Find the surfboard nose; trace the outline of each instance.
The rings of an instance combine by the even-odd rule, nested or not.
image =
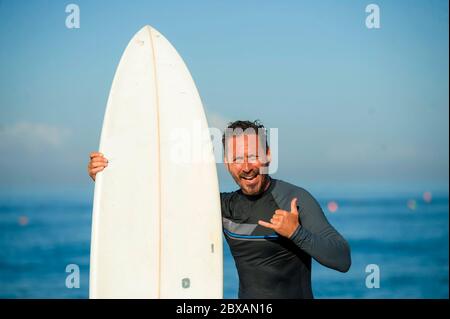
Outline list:
[[[144,25],[133,37],[133,39],[141,39],[152,38],[161,38],[165,39],[161,32],[160,32],[154,27],[150,25]]]
[[[142,32],[152,32],[152,31],[158,34],[161,34],[156,28],[150,25],[145,25],[135,34],[138,34]]]

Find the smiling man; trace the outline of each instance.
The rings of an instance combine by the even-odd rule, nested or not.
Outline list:
[[[330,225],[317,201],[303,188],[270,177],[268,173],[271,157],[264,126],[256,121],[236,121],[229,124],[222,138],[224,150],[224,162],[228,170],[240,189],[230,193],[221,193],[221,202],[224,234],[233,255],[239,276],[239,298],[313,298],[311,283],[311,259],[313,258],[326,267],[345,272],[350,268],[351,262],[349,245],[341,235]],[[107,166],[107,160],[99,152],[93,152],[88,167],[89,176],[95,181],[95,175]]]

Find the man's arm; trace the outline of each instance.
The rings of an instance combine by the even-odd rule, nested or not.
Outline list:
[[[350,248],[346,240],[330,225],[317,201],[307,191],[302,189],[299,199],[299,204],[300,208],[299,215],[300,224],[290,238],[297,246],[306,252],[322,265],[345,273],[349,270],[351,263]]]

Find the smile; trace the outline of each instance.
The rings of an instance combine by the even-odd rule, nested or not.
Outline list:
[[[245,181],[247,182],[245,183],[250,183],[255,181],[257,176],[258,175],[255,175],[253,176],[246,177],[242,176],[241,179]]]

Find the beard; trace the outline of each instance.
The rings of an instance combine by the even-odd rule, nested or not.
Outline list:
[[[243,193],[247,195],[257,195],[263,192],[266,180],[266,175],[260,174],[259,169],[255,169],[250,172],[242,173],[234,178],[240,187]]]

